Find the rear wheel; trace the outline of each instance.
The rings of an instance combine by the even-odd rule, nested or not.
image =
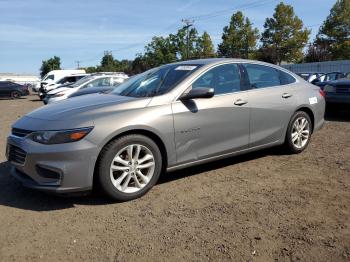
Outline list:
[[[289,152],[294,153],[299,153],[303,151],[308,145],[310,141],[311,137],[312,127],[312,123],[310,118],[308,114],[302,111],[299,111],[294,114],[289,123],[287,131],[285,145]]]
[[[20,92],[16,91],[12,91],[11,94],[11,98],[13,99],[17,99],[21,97],[21,96]]]
[[[98,171],[100,185],[103,191],[110,197],[118,201],[128,201],[142,196],[156,184],[160,175],[162,168],[162,159],[160,151],[158,147],[154,141],[147,137],[142,135],[127,135],[111,142],[104,148],[101,154]]]

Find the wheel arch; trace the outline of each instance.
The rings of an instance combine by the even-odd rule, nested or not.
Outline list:
[[[102,151],[104,147],[114,140],[127,135],[133,135],[131,134],[141,135],[145,136],[153,140],[157,145],[158,146],[162,156],[162,172],[167,169],[168,161],[168,153],[165,144],[159,135],[155,132],[148,129],[142,128],[137,128],[133,129],[125,130],[116,134],[115,134],[110,138],[106,140],[99,150],[98,156],[95,163],[94,167],[93,178],[93,184],[95,184],[97,176],[96,174]]]
[[[311,129],[312,133],[314,131],[315,123],[315,116],[313,110],[307,106],[301,106],[294,112],[293,116],[296,112],[300,111],[305,112],[310,118],[312,126],[312,131]]]

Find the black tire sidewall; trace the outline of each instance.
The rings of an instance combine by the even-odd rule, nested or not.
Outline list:
[[[297,111],[292,117],[290,121],[287,129],[286,138],[286,142],[285,144],[287,148],[290,152],[295,154],[300,153],[305,150],[310,142],[312,133],[312,128],[313,128],[311,120],[308,114],[302,111]],[[291,134],[295,120],[300,117],[302,117],[306,118],[309,124],[309,138],[307,142],[302,148],[298,148],[293,144]]]
[[[20,98],[21,95],[20,94],[18,91],[12,91],[11,93],[11,97],[12,99],[16,99]]]
[[[108,196],[117,201],[128,201],[142,196],[148,192],[157,182],[161,173],[162,167],[162,158],[161,153],[156,143],[151,139],[145,136],[141,135],[128,135],[117,139],[107,144],[103,150],[99,163],[98,173],[100,186],[101,188]],[[124,193],[115,188],[110,178],[110,166],[114,157],[121,149],[125,147],[129,144],[136,144],[136,143],[147,147],[152,153],[154,157],[155,165],[154,173],[152,177],[150,182],[143,188],[137,192],[133,193]]]

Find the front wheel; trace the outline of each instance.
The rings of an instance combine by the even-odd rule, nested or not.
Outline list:
[[[308,114],[302,111],[299,111],[294,114],[289,123],[286,136],[285,145],[288,151],[295,154],[304,151],[310,142],[312,130],[312,123],[310,118]]]
[[[148,137],[141,135],[127,135],[110,142],[103,150],[100,158],[98,171],[99,181],[103,191],[111,198],[118,201],[126,201],[141,197],[156,184],[160,175],[162,168],[162,157],[159,149],[156,143]]]

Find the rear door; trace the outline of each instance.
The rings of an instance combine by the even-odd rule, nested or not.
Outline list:
[[[240,67],[236,64],[223,64],[210,69],[197,78],[192,84],[190,88],[196,88],[205,87],[214,88],[215,92],[214,97],[207,99],[195,99],[184,101],[175,101],[172,105],[174,120],[175,136],[175,140],[177,155],[177,160],[179,164],[190,161],[194,161],[247,148],[249,140],[249,110],[248,95],[242,88],[240,76]]]
[[[285,128],[294,112],[296,102],[294,94],[294,87],[293,83],[297,81],[295,78],[287,73],[266,65],[254,64],[245,63],[244,65],[244,73],[250,83],[249,100],[249,104],[251,109],[250,126],[250,136],[249,147],[253,147],[267,144],[275,142],[283,138]]]

